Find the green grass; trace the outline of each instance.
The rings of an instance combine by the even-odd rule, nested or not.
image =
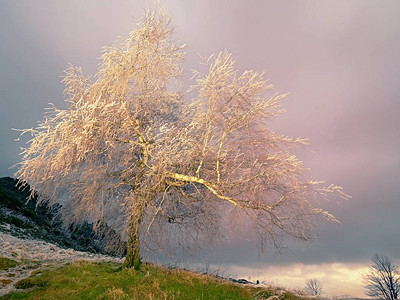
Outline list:
[[[219,280],[211,276],[200,275],[193,272],[181,270],[171,270],[163,267],[145,264],[140,272],[132,269],[122,269],[120,264],[112,263],[94,263],[79,261],[64,266],[55,270],[44,270],[18,282],[16,287],[25,288],[34,288],[26,292],[17,292],[3,296],[1,299],[92,299],[100,300],[113,299],[123,300],[128,299],[267,299],[262,297],[261,288],[237,285],[227,281]],[[290,298],[282,297],[280,299],[300,299],[295,297]]]

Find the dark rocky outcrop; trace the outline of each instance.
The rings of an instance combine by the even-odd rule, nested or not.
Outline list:
[[[104,232],[101,236],[97,235],[93,232],[91,224],[85,223],[78,227],[65,228],[57,214],[59,207],[51,207],[45,204],[37,205],[37,196],[27,201],[30,194],[30,186],[20,189],[16,186],[18,180],[8,177],[4,177],[0,179],[0,231],[10,233],[15,236],[22,238],[26,238],[39,239],[56,244],[64,248],[72,248],[76,250],[97,253],[102,253],[115,256],[124,256],[126,249],[126,243],[121,241],[118,234],[110,228],[106,226]]]

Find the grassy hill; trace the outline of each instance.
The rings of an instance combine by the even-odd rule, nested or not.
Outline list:
[[[242,285],[208,275],[199,274],[189,271],[177,269],[172,269],[145,263],[141,271],[136,271],[132,269],[122,269],[120,264],[114,263],[91,263],[83,261],[78,261],[55,269],[49,269],[36,272],[30,277],[17,282],[16,287],[27,289],[29,291],[11,293],[0,298],[1,299],[91,299],[101,300],[112,299],[221,299],[288,299],[305,299],[290,292],[269,287],[262,287],[250,285]]]
[[[136,271],[132,269],[122,269],[122,265],[114,262],[99,262],[77,261],[70,263],[50,263],[46,261],[22,261],[3,251],[7,257],[0,257],[0,289],[12,286],[19,290],[5,295],[1,299],[94,299],[98,300],[111,299],[243,299],[306,299],[287,291],[265,286],[248,284],[240,284],[215,276],[177,269],[173,269],[146,263],[141,271]],[[8,178],[0,178],[0,232],[12,235],[24,240],[28,239],[43,240],[59,246],[64,249],[69,248],[82,251],[99,252],[123,255],[124,244],[115,239],[113,243],[118,248],[108,248],[102,237],[95,236],[89,224],[77,229],[63,228],[56,215],[56,208],[51,208],[46,205],[36,205],[37,198],[25,203],[30,191],[16,188],[16,179]],[[18,269],[29,269],[24,277],[18,277]],[[34,269],[30,277],[24,278]]]

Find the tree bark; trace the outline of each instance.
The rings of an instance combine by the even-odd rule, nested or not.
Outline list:
[[[142,216],[142,212],[140,212],[139,216],[132,216],[130,222],[128,234],[127,251],[126,258],[123,267],[128,268],[133,268],[137,270],[140,270],[142,264],[140,254],[140,228]]]

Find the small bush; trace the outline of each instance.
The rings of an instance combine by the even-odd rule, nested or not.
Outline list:
[[[290,292],[284,292],[282,295],[282,299],[285,300],[298,300],[299,298],[299,296],[297,296]],[[304,297],[303,299],[305,299]]]
[[[36,285],[29,279],[31,278],[26,278],[21,280],[20,280],[16,282],[14,286],[16,287],[14,288],[21,289],[25,289],[30,288]]]
[[[253,298],[254,300],[258,300],[267,299],[274,300],[276,299],[270,297],[274,297],[280,299],[277,297],[275,291],[270,288],[269,288],[265,290],[264,289],[259,291],[253,295],[255,296]]]
[[[11,283],[12,281],[13,280],[5,279],[0,279],[0,288],[5,286]]]
[[[0,270],[6,270],[13,267],[17,266],[19,264],[15,261],[4,257],[0,257]]]
[[[36,286],[41,287],[45,286],[47,282],[41,279],[41,278],[30,277],[28,278],[22,279],[16,282],[14,286],[18,289],[27,289]]]
[[[33,228],[31,225],[25,222],[17,217],[13,216],[4,216],[3,218],[3,222],[8,223],[17,227],[20,228],[26,229]]]

